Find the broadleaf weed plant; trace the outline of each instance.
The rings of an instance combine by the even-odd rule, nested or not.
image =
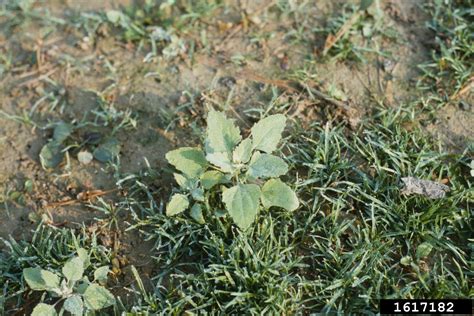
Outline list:
[[[279,207],[291,212],[298,208],[299,202],[295,192],[287,185],[278,178],[288,172],[288,166],[280,157],[272,155],[281,139],[286,122],[286,117],[281,114],[271,115],[257,122],[251,129],[251,136],[243,140],[238,127],[221,112],[210,111],[207,120],[206,138],[203,151],[200,147],[184,147],[168,152],[165,159],[180,172],[173,175],[180,188],[178,193],[173,194],[166,207],[166,215],[174,216],[188,209],[192,218],[200,223],[205,223],[205,217],[210,215],[221,216],[227,212],[240,229],[245,230],[253,223],[261,207],[268,209],[272,207]]]
[[[24,277],[24,271],[40,268],[56,275],[61,274],[61,270],[72,260],[79,255],[85,260],[83,276],[93,280],[100,271],[105,272],[110,262],[110,250],[103,246],[99,245],[95,234],[87,232],[85,228],[78,231],[64,228],[60,229],[48,226],[41,223],[35,230],[30,241],[15,241],[12,237],[8,240],[0,239],[5,246],[5,250],[0,251],[0,282],[1,286],[0,305],[0,315],[15,313],[20,313],[29,303],[31,299],[36,300],[39,296],[28,296],[23,294],[30,288]],[[56,297],[49,297],[53,303]],[[44,302],[50,304],[49,300]]]
[[[62,268],[61,278],[55,273],[36,267],[23,269],[23,276],[29,287],[34,291],[45,291],[54,298],[59,298],[53,305],[42,303],[37,304],[33,310],[32,316],[49,315],[57,315],[56,310],[56,305],[62,301],[61,313],[66,311],[74,315],[82,315],[86,311],[97,311],[115,304],[115,298],[112,293],[99,283],[107,282],[107,276],[110,270],[108,266],[104,266],[97,268],[94,272],[94,278],[91,282],[86,275],[84,277],[84,270],[91,264],[86,249],[80,248],[77,256],[69,260]]]

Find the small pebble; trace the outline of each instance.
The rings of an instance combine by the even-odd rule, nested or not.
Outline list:
[[[469,111],[471,108],[471,104],[470,104],[463,100],[460,100],[459,102],[459,106],[460,110],[467,111]]]
[[[230,76],[225,76],[220,78],[219,77],[218,83],[223,86],[228,87],[226,88],[231,89],[236,83],[236,79],[234,77]]]
[[[385,72],[388,72],[392,70],[395,65],[395,61],[394,61],[390,59],[384,59],[382,63],[382,67]]]
[[[80,163],[85,165],[89,164],[92,160],[93,159],[93,155],[90,152],[86,151],[82,151],[78,153],[77,157]]]

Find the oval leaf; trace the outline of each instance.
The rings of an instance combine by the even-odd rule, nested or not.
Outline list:
[[[247,163],[250,159],[252,151],[252,146],[253,144],[251,139],[247,138],[248,139],[243,140],[236,148],[233,153],[233,161],[236,163]]]
[[[269,154],[261,154],[257,151],[252,157],[247,174],[251,177],[255,178],[278,177],[287,173],[288,169],[288,165],[280,158]]]
[[[83,295],[85,305],[88,309],[95,310],[99,310],[111,306],[115,303],[115,299],[112,293],[105,288],[99,285],[95,284],[90,284],[87,288]]]
[[[178,170],[188,177],[193,178],[197,177],[206,169],[207,163],[203,152],[199,148],[187,147],[183,147],[178,149],[171,151],[166,154],[166,158],[170,164],[174,166]]]
[[[227,152],[217,152],[215,153],[211,153],[206,155],[206,159],[212,164],[218,167],[224,172],[229,173],[233,172],[234,168]]]
[[[78,295],[73,295],[65,300],[63,307],[66,311],[70,312],[73,315],[83,315],[83,303],[81,297]]]
[[[83,260],[79,257],[75,257],[67,262],[62,269],[62,272],[68,281],[77,281],[81,279],[83,275],[84,269],[84,264]]]
[[[110,270],[108,266],[104,266],[97,268],[94,272],[94,280],[99,282],[103,282],[107,280]]]
[[[224,174],[216,170],[211,170],[213,171],[207,171],[202,175],[200,179],[202,185],[204,189],[210,189],[216,185],[228,182]]]
[[[57,275],[53,273],[46,270],[42,270],[41,268],[25,268],[23,271],[23,275],[29,287],[33,290],[48,290],[55,289],[59,288],[60,279]]]
[[[39,155],[41,164],[44,169],[48,169],[53,168],[60,164],[63,158],[63,154],[61,151],[62,147],[59,143],[52,141],[42,147],[42,148]]]
[[[260,188],[254,184],[240,184],[224,191],[223,196],[223,201],[227,210],[236,224],[243,230],[247,229],[254,221],[258,211],[260,195]]]
[[[262,188],[262,204],[267,208],[274,206],[280,207],[290,211],[297,209],[299,205],[298,199],[294,191],[287,185],[278,179],[272,179],[267,181]]]
[[[234,125],[234,120],[226,118],[225,114],[213,110],[209,112],[207,120],[206,151],[208,153],[225,152],[232,155],[232,152],[235,147],[241,140],[240,130]]]
[[[281,114],[276,114],[263,119],[256,123],[251,129],[251,133],[253,140],[253,148],[269,153],[273,152],[276,148],[281,139],[282,135],[281,135],[285,127],[286,121],[286,117]]]
[[[77,251],[78,257],[82,260],[84,269],[86,269],[90,264],[90,258],[88,253],[86,249],[82,248],[78,248]]]
[[[117,139],[112,138],[100,145],[94,150],[93,154],[94,158],[101,162],[107,162],[112,161],[115,157],[119,155],[121,146]]]
[[[428,256],[431,252],[433,247],[430,243],[426,242],[424,242],[419,245],[418,246],[416,250],[416,257],[419,258],[423,258]]]
[[[182,212],[188,208],[189,204],[189,202],[186,196],[182,194],[174,194],[171,198],[169,202],[166,207],[166,215],[169,216],[173,216]]]
[[[196,188],[190,191],[192,197],[195,201],[199,201],[203,202],[205,198],[204,195],[204,190],[201,188]]]
[[[405,266],[409,266],[412,262],[412,258],[409,256],[405,256],[401,258],[400,263]]]
[[[360,3],[359,10],[363,11],[369,8],[373,2],[373,0],[361,0]]]
[[[53,138],[57,143],[61,143],[66,140],[73,131],[73,126],[70,124],[64,122],[60,122],[55,126],[53,134]]]
[[[106,12],[107,19],[113,24],[118,24],[123,18],[123,13],[119,11],[115,10],[110,10]]]
[[[51,305],[46,304],[42,303],[38,303],[40,304],[36,305],[32,312],[31,316],[53,316],[57,315],[55,308]]]
[[[174,173],[174,176],[175,180],[179,186],[181,188],[184,190],[191,190],[197,187],[197,179],[189,179],[185,176],[179,173]]]
[[[89,282],[81,281],[80,281],[78,285],[75,288],[76,292],[79,294],[83,295],[88,287],[90,283]]]
[[[196,204],[195,203],[191,209],[191,210],[190,214],[193,219],[200,224],[204,224],[205,222],[202,211],[202,207],[201,204],[197,203]]]

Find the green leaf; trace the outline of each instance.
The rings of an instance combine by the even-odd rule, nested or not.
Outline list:
[[[183,189],[187,189],[188,187],[188,179],[184,176],[183,175],[178,173],[174,173],[173,175],[177,184]]]
[[[225,152],[231,154],[235,146],[240,142],[241,138],[240,132],[238,128],[234,125],[234,120],[228,119],[223,113],[211,110],[208,115],[207,122],[207,126],[206,151],[208,154],[212,153],[221,152]]]
[[[186,177],[190,178],[194,178],[199,177],[200,174],[206,170],[207,164],[204,154],[201,149],[197,148],[189,147],[183,147],[178,149],[171,151],[166,154],[166,158],[170,164],[174,166],[178,170],[182,172]]]
[[[83,260],[79,257],[75,257],[67,262],[62,269],[62,272],[68,281],[77,281],[81,279],[83,275],[84,269],[84,264]]]
[[[83,248],[78,248],[77,251],[78,256],[83,262],[83,266],[85,270],[90,264],[90,259],[87,250]]]
[[[405,256],[401,258],[400,263],[405,266],[409,266],[412,262],[412,258],[409,256]]]
[[[78,295],[74,295],[72,296],[67,298],[64,303],[63,308],[67,311],[71,313],[73,315],[83,315],[83,302],[80,296]]]
[[[181,188],[184,190],[190,190],[196,188],[197,184],[197,179],[190,179],[183,175],[178,173],[174,173],[174,176],[175,180],[180,187]]]
[[[223,201],[227,210],[237,225],[244,230],[248,228],[254,221],[258,211],[259,206],[260,194],[261,194],[260,189],[256,184],[240,184],[228,189],[223,194]]]
[[[90,284],[86,290],[83,296],[85,305],[88,309],[95,310],[99,310],[111,306],[115,304],[115,299],[111,292],[105,288],[99,285],[95,284]]]
[[[107,162],[112,161],[115,157],[119,155],[121,146],[117,139],[111,138],[96,148],[93,153],[94,158],[101,162]]]
[[[363,11],[369,8],[370,6],[373,2],[373,0],[361,0],[360,3],[359,10]]]
[[[262,204],[267,208],[274,206],[280,207],[285,209],[289,211],[293,211],[299,207],[299,201],[295,193],[290,187],[278,179],[271,179],[266,182],[262,188]]]
[[[78,283],[75,288],[76,292],[77,293],[83,295],[90,284],[90,282],[83,280]]]
[[[36,305],[32,312],[31,316],[53,316],[57,315],[56,311],[54,307],[54,306],[42,303],[40,303]]]
[[[206,154],[206,159],[212,164],[218,167],[224,172],[229,173],[233,172],[234,169],[231,161],[228,154],[224,152],[215,152],[217,153]]]
[[[97,268],[94,272],[94,280],[97,281],[102,282],[107,281],[108,275],[110,271],[110,270],[108,266],[104,266]]]
[[[217,209],[216,211],[215,209],[214,215],[218,218],[223,218],[229,213],[226,210],[222,209]]]
[[[61,163],[62,159],[63,159],[62,146],[58,143],[54,141],[51,141],[42,147],[42,148],[39,155],[41,164],[44,169],[47,169],[54,168]]]
[[[61,143],[66,140],[73,131],[74,129],[72,125],[64,122],[60,122],[55,126],[53,134],[53,138],[57,143]]]
[[[29,287],[33,290],[50,290],[59,288],[60,281],[59,277],[55,274],[51,272],[44,270],[40,268],[24,268],[23,271],[23,275]]]
[[[200,224],[204,224],[205,222],[205,218],[204,220],[202,209],[202,205],[198,203],[195,203],[191,209],[191,210],[190,214],[193,219]]]
[[[210,189],[216,185],[228,182],[224,174],[219,171],[213,170],[211,171],[206,171],[201,177],[201,183],[204,189]]]
[[[123,20],[124,19],[123,14],[122,12],[115,10],[110,10],[106,12],[107,19],[113,24],[117,24]]]
[[[182,212],[188,208],[189,204],[189,202],[186,196],[182,194],[174,194],[171,198],[169,202],[166,207],[166,215],[169,216],[173,216]]]
[[[419,258],[423,258],[428,256],[431,252],[433,247],[430,243],[426,242],[424,242],[419,245],[418,246],[416,250],[416,257]]]
[[[247,138],[242,141],[236,148],[233,153],[233,161],[236,163],[247,163],[250,159],[252,151],[252,146],[253,144],[251,139]]]
[[[31,193],[33,190],[33,181],[28,179],[29,180],[26,180],[24,184],[24,188],[26,192]]]
[[[286,174],[288,170],[288,166],[281,158],[268,154],[261,154],[257,152],[252,156],[247,173],[250,177],[254,178],[277,177]]]
[[[192,190],[191,191],[191,195],[194,200],[199,201],[204,201],[204,190],[201,188],[196,188]]]
[[[258,122],[251,128],[251,132],[253,139],[253,148],[269,153],[273,152],[276,148],[281,139],[282,135],[281,135],[285,127],[286,121],[286,117],[281,114],[276,114],[263,119]]]

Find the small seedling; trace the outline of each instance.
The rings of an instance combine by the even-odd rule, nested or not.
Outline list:
[[[295,210],[299,205],[298,198],[291,188],[278,178],[288,172],[288,166],[280,157],[270,154],[276,150],[287,120],[283,114],[272,115],[259,121],[251,129],[251,136],[243,140],[238,127],[221,112],[211,111],[207,119],[207,130],[205,144],[205,151],[197,147],[184,147],[168,152],[165,159],[180,172],[173,174],[180,188],[180,192],[173,195],[166,207],[166,215],[174,216],[190,208],[191,217],[200,223],[204,223],[206,214],[220,215],[225,214],[222,209],[225,208],[236,224],[243,230],[247,229],[255,219],[261,206],[267,209],[273,206],[283,208],[289,211]],[[262,186],[262,180],[267,180]]]
[[[154,16],[155,20],[153,24],[160,25],[164,23],[160,21],[164,14],[161,9],[152,5],[145,5],[144,10],[131,10],[132,8],[123,12],[116,10],[110,10],[106,12],[106,17],[105,21],[118,28],[122,31],[122,37],[128,41],[134,41],[144,43],[149,42],[152,51],[144,58],[145,62],[149,61],[151,57],[157,56],[157,47],[162,47],[162,54],[167,58],[174,58],[181,54],[185,53],[187,48],[184,40],[175,35],[171,27],[164,28],[160,26],[151,27],[146,25],[151,23],[151,20],[146,21],[142,18],[146,13],[149,17]]]
[[[72,149],[79,150],[85,147],[94,146],[90,153],[86,150],[78,153],[78,159],[81,163],[86,164],[90,163],[93,158],[101,162],[105,163],[113,161],[120,154],[121,144],[114,135],[121,129],[127,129],[136,128],[137,122],[131,111],[118,111],[112,106],[101,104],[101,110],[95,110],[91,112],[95,117],[93,121],[90,121],[85,118],[77,124],[68,123],[61,121],[54,124],[54,129],[53,136],[48,143],[44,145],[39,154],[41,164],[44,169],[52,169],[59,165],[63,160],[65,153]],[[100,133],[92,132],[86,133],[85,139],[79,140],[74,136],[78,130],[94,127],[92,128],[113,127],[109,135],[103,137]]]
[[[68,138],[74,130],[73,125],[63,122],[58,122],[55,127],[53,134],[53,138],[42,148],[39,156],[42,167],[45,169],[53,168],[60,164],[63,158],[64,154],[64,146],[63,144]]]
[[[60,313],[61,315],[65,310],[73,315],[83,315],[85,311],[97,311],[115,304],[115,299],[112,293],[101,285],[106,282],[109,271],[109,267],[105,266],[97,268],[94,273],[94,278],[92,282],[84,275],[84,271],[90,263],[88,254],[85,249],[81,248],[78,251],[78,256],[68,261],[62,268],[62,278],[55,273],[37,267],[23,269],[23,277],[30,288],[35,291],[45,291],[50,294],[52,298],[58,298],[54,305],[39,303],[33,310],[32,315],[57,315],[55,307],[58,303],[64,301]]]

